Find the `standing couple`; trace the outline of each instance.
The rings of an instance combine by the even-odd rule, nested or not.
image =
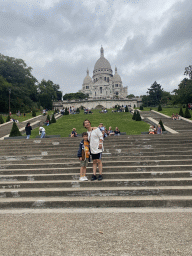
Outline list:
[[[98,127],[91,127],[91,125],[90,121],[86,119],[83,123],[83,125],[87,130],[88,136],[88,140],[90,143],[90,150],[93,162],[93,174],[91,180],[92,181],[97,180],[95,179],[101,180],[103,179],[102,174],[102,164],[101,159],[102,151],[104,150],[103,145],[103,137],[102,133]],[[97,166],[98,164],[99,174],[98,179],[96,176],[96,172]]]

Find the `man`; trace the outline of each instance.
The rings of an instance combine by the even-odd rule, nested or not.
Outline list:
[[[93,163],[93,174],[91,180],[92,181],[96,180],[97,179],[96,174],[97,165],[98,165],[99,171],[98,181],[103,179],[102,174],[102,165],[101,158],[103,150],[104,150],[103,145],[103,135],[99,128],[97,127],[91,127],[91,125],[90,121],[86,119],[83,123],[83,125],[87,130],[88,135],[88,139],[90,143],[90,149],[92,157]]]

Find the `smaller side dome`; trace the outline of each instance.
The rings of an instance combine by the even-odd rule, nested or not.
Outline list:
[[[113,77],[113,81],[116,82],[122,82],[121,78],[117,72],[117,67],[115,67],[115,73]]]
[[[88,84],[92,82],[92,80],[90,76],[89,75],[89,71],[87,67],[87,75],[84,79],[83,84]]]

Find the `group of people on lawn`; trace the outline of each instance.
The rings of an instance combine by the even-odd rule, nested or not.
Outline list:
[[[162,129],[160,123],[156,128],[154,125],[150,126],[149,130],[149,134],[162,134]]]

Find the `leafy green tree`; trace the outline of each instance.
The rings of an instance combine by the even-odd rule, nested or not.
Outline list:
[[[49,122],[50,125],[51,123],[51,122],[49,114],[48,113],[46,120],[50,121]]]
[[[3,124],[4,122],[4,120],[1,114],[0,117],[0,124]]]
[[[185,118],[191,118],[191,115],[187,106],[186,107],[185,114]]]
[[[18,128],[16,123],[14,121],[13,124],[9,137],[22,136]]]
[[[143,106],[141,104],[140,109],[141,110],[143,110]]]
[[[183,111],[181,106],[180,108],[179,115],[183,117],[184,117]]]
[[[67,108],[65,108],[65,115],[69,115],[69,110],[68,112]]]
[[[188,75],[191,80],[192,78],[192,65],[189,65],[189,67],[185,67],[185,70],[184,75]]]
[[[135,120],[137,121],[141,121],[141,117],[139,111],[136,111],[136,115]]]
[[[162,111],[161,103],[160,105],[159,103],[158,110],[158,111]]]
[[[162,93],[163,91],[160,84],[159,84],[155,81],[148,90],[149,90],[149,106],[153,105],[154,106],[158,105],[158,103],[159,105],[162,97]]]
[[[32,117],[36,117],[36,112],[34,108],[32,111]]]
[[[135,95],[133,94],[131,94],[126,97],[130,99],[132,98],[135,98]]]
[[[89,97],[89,96],[90,95],[79,92],[76,92],[78,93],[72,93],[66,94],[63,96],[63,100],[68,100],[81,99],[85,99]]]
[[[136,120],[136,111],[134,111],[132,118],[132,120]]]
[[[11,118],[9,114],[6,119],[6,122],[9,122]]]
[[[51,123],[56,123],[56,120],[54,114],[52,114]]]
[[[178,89],[176,89],[173,91],[175,94],[175,103],[179,103],[184,104],[192,103],[192,80],[190,80],[186,78],[184,78],[178,86]]]
[[[161,125],[162,131],[166,131],[163,124],[162,120],[160,120],[159,123]]]
[[[126,104],[125,111],[125,112],[129,112],[128,107]]]

